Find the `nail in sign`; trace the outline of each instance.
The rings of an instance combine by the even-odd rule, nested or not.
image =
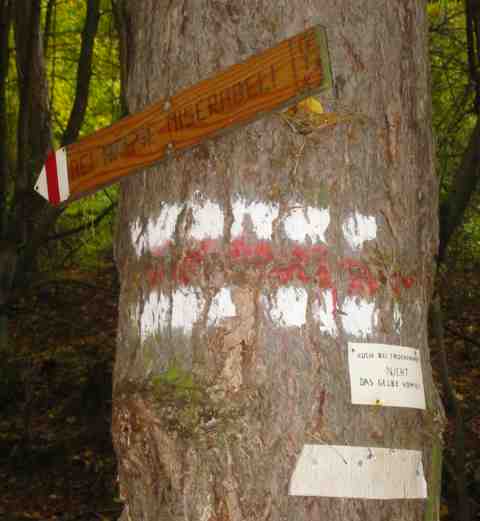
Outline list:
[[[421,366],[420,351],[416,349],[395,345],[349,342],[348,347],[348,353],[352,404],[405,407],[425,409],[425,397]]]
[[[172,153],[179,153],[223,132],[253,121],[274,110],[286,108],[311,95],[331,88],[331,77],[325,30],[318,25],[240,64],[235,65],[214,77],[199,83],[166,100],[162,100],[150,106],[146,110],[128,117],[77,142],[49,155],[34,189],[54,205],[80,198],[118,181],[127,175],[166,159]]]

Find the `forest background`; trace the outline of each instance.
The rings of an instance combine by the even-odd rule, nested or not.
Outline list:
[[[51,207],[31,190],[48,151],[109,125],[126,114],[122,100],[122,73],[116,15],[110,0],[0,0],[0,347],[3,359],[0,368],[0,514],[3,519],[116,519],[122,510],[116,484],[115,460],[110,437],[111,374],[114,355],[118,286],[112,250],[118,187],[112,187],[60,209]],[[429,1],[431,78],[440,198],[439,202],[440,240],[436,286],[439,306],[432,306],[431,345],[435,374],[449,420],[445,440],[442,503],[442,519],[472,520],[480,517],[480,394],[478,388],[480,372],[480,311],[480,193],[480,7],[476,0],[456,1]]]

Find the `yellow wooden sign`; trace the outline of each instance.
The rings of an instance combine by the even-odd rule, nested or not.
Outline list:
[[[127,175],[159,162],[170,156],[190,148],[211,137],[257,119],[270,112],[288,107],[309,96],[331,88],[330,67],[325,30],[320,25],[284,41],[268,50],[228,69],[177,94],[168,100],[162,100],[137,113],[49,155],[34,189],[53,204],[74,200],[116,182]]]

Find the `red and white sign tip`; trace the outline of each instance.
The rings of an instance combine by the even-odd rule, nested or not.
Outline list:
[[[48,155],[37,181],[34,187],[35,191],[45,198],[53,205],[57,205],[68,199],[70,194],[68,174],[67,152],[65,147],[55,151],[51,151]]]

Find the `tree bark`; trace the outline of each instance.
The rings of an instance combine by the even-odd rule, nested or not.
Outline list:
[[[117,3],[128,39],[124,55],[128,55],[126,94],[130,114],[159,98],[166,97],[321,21],[327,30],[335,85],[334,106],[351,115],[337,124],[300,134],[277,115],[270,115],[241,130],[208,143],[122,183],[116,253],[121,282],[118,347],[114,376],[113,436],[119,464],[120,488],[126,502],[123,520],[173,519],[210,521],[405,520],[435,519],[439,493],[439,449],[443,417],[432,378],[427,340],[427,315],[434,274],[433,257],[437,247],[437,184],[434,174],[426,39],[427,21],[423,2],[376,0],[297,1],[275,0],[220,2],[205,0],[170,2],[124,0]],[[421,451],[429,499],[408,496],[392,500],[293,494],[293,481],[304,449],[310,445],[316,448],[359,447]],[[352,342],[412,347],[420,351],[427,409],[352,404],[348,355]],[[378,480],[391,480],[396,470],[387,466]],[[346,461],[338,458],[339,477]]]
[[[51,142],[50,115],[48,97],[48,88],[45,67],[40,24],[41,14],[41,0],[28,1],[20,0],[14,4],[15,12],[15,35],[17,72],[19,80],[19,110],[17,128],[17,165],[15,179],[15,192],[14,197],[15,217],[10,224],[10,233],[16,239],[17,243],[25,245],[31,236],[34,226],[34,218],[31,206],[31,197],[30,193],[35,173],[39,171]]]

